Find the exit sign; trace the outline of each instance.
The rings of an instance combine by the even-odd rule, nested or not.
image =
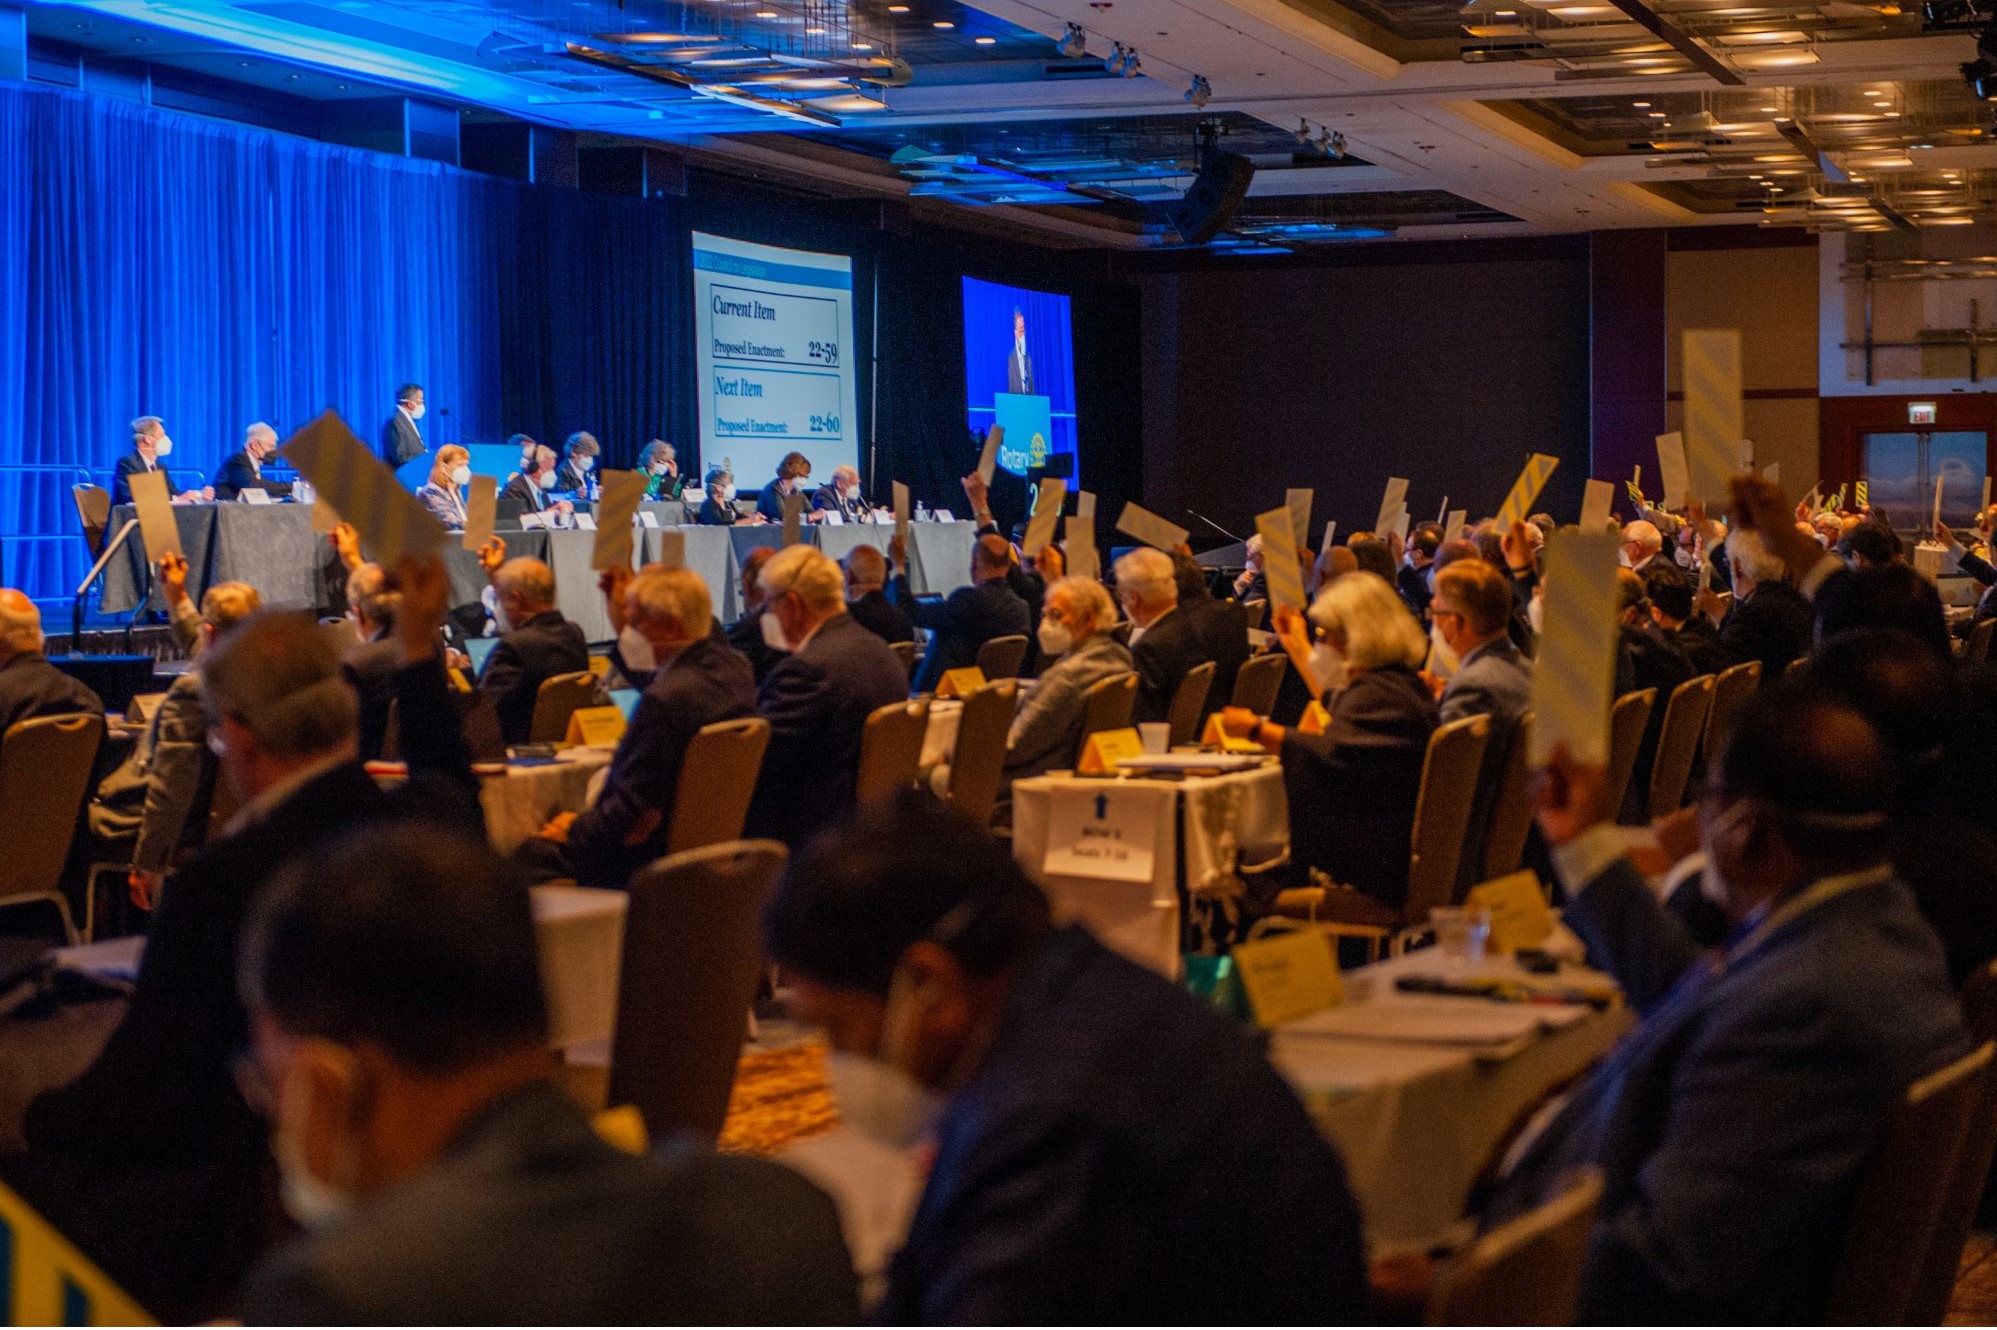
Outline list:
[[[1908,424],[1913,425],[1932,425],[1936,423],[1936,404],[1932,401],[1908,403]]]

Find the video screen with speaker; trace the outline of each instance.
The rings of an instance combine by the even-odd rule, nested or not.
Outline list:
[[[971,430],[982,437],[994,423],[1006,427],[997,464],[1015,476],[1059,476],[1072,492],[1082,484],[1077,453],[1077,419],[1073,363],[1071,307],[1069,297],[965,277],[963,283],[967,397]]]

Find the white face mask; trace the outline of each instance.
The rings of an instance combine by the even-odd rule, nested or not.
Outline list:
[[[408,413],[413,420],[421,420],[424,416],[426,412],[425,404],[418,403],[407,408]]]
[[[656,653],[651,641],[628,622],[620,632],[617,641],[619,653],[625,664],[635,670],[649,673],[657,668]]]
[[[1343,654],[1328,642],[1320,641],[1313,647],[1309,658],[1312,674],[1318,686],[1325,692],[1334,692],[1346,686],[1348,679],[1348,671]]]
[[[733,502],[736,495],[736,490],[734,484],[727,484],[719,487],[714,492],[718,502],[725,506]]]
[[[461,465],[453,470],[451,478],[454,484],[461,486],[468,484],[472,474],[469,467]]]
[[[292,1218],[308,1230],[323,1228],[351,1213],[357,1206],[351,1195],[314,1177],[304,1163],[302,1153],[284,1124],[303,1115],[290,1111],[281,1111],[273,1132],[273,1154],[280,1171],[282,1203]],[[287,1102],[286,1110],[298,1107]],[[287,1085],[287,1101],[291,1094]]]
[[[841,1118],[856,1130],[894,1148],[907,1150],[919,1143],[929,1132],[941,1110],[941,1099],[901,1069],[873,1057],[834,1049],[827,1052],[826,1069]]]
[[[163,434],[156,440],[154,449],[156,457],[164,458],[172,453],[173,441],[170,437]]]
[[[1054,620],[1044,618],[1037,629],[1037,638],[1042,652],[1050,656],[1059,656],[1065,654],[1073,645],[1072,634],[1066,626]]]
[[[579,474],[586,473],[592,469],[596,460],[592,457],[585,456],[574,459],[575,468]]]
[[[775,614],[766,608],[760,616],[760,631],[766,645],[775,650],[788,651],[792,649]]]
[[[542,473],[536,478],[536,482],[543,490],[549,490],[555,487],[556,479],[555,474],[551,471]]]
[[[1431,623],[1430,634],[1431,649],[1428,668],[1433,673],[1446,677],[1454,676],[1461,669],[1461,658],[1447,643],[1438,624]]]

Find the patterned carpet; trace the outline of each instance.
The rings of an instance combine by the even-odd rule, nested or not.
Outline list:
[[[825,1071],[825,1045],[822,1039],[810,1038],[781,1049],[745,1051],[739,1065],[719,1148],[727,1152],[769,1157],[793,1144],[829,1132],[839,1124]]]

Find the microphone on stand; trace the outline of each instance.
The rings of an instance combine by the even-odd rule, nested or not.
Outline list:
[[[1187,507],[1185,512],[1230,539],[1238,542],[1245,543],[1244,538],[1236,535],[1205,516]]]

